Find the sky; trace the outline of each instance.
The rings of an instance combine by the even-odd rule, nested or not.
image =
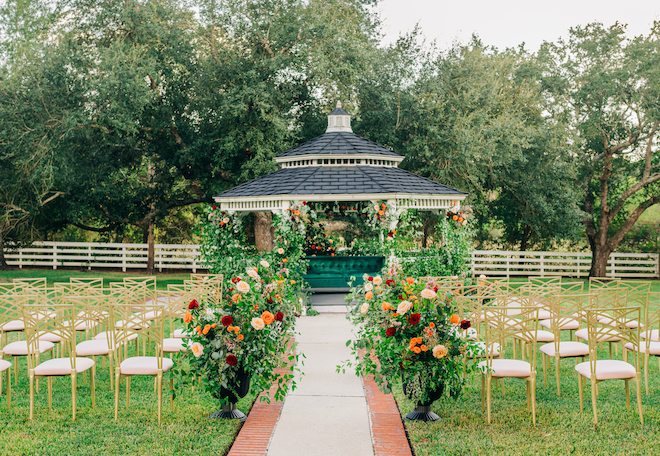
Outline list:
[[[628,36],[648,34],[655,20],[660,21],[660,0],[555,0],[551,1],[493,0],[382,0],[379,8],[385,34],[384,43],[392,43],[398,36],[411,30],[418,21],[426,38],[436,39],[440,49],[446,49],[455,41],[468,42],[473,33],[477,33],[484,44],[499,48],[516,47],[524,42],[527,50],[535,52],[544,41],[556,41],[559,37],[566,36],[569,28],[597,21],[609,26],[617,22],[628,24]]]

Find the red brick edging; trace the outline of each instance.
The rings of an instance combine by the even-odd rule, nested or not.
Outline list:
[[[381,392],[371,376],[362,379],[367,401],[375,456],[412,456],[409,442],[406,435],[398,408],[392,394],[385,394]]]

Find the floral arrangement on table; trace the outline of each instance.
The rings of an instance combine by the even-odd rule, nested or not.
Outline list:
[[[201,375],[204,386],[214,397],[223,400],[222,390],[234,390],[239,377],[243,372],[250,377],[251,389],[257,393],[269,390],[277,380],[276,400],[282,400],[287,392],[288,382],[293,380],[293,373],[280,374],[275,371],[286,363],[295,367],[297,360],[295,349],[294,332],[295,318],[301,312],[295,280],[289,277],[289,268],[274,268],[264,259],[255,265],[247,268],[245,273],[236,276],[227,281],[226,292],[220,302],[214,306],[210,301],[191,301],[183,319],[191,336],[187,341],[191,349],[181,354],[189,360],[190,366],[189,376],[195,377]]]
[[[353,289],[346,301],[357,303],[348,316],[357,327],[357,338],[349,342],[355,355],[359,355],[355,364],[358,375],[365,376],[372,374],[375,381],[383,392],[388,393],[393,385],[401,381],[405,386],[407,396],[417,403],[429,403],[437,399],[437,392],[448,391],[451,397],[456,397],[461,393],[465,374],[475,369],[475,364],[469,360],[465,363],[465,354],[472,355],[479,352],[479,345],[464,337],[471,325],[470,321],[460,319],[454,312],[453,293],[442,293],[436,285],[403,275],[401,267],[395,266],[381,276],[366,276],[364,284]],[[353,365],[349,360],[344,367]],[[365,355],[359,356],[363,349]]]

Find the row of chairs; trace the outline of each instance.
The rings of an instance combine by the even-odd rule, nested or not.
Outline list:
[[[70,376],[72,386],[72,418],[76,417],[76,387],[78,376],[90,372],[91,402],[95,405],[96,356],[108,359],[110,385],[115,391],[115,418],[117,420],[120,382],[126,380],[126,407],[130,402],[130,378],[135,375],[154,376],[154,387],[157,393],[159,423],[161,419],[163,374],[173,367],[172,354],[187,349],[182,340],[186,335],[183,329],[176,327],[191,299],[202,298],[217,302],[222,299],[222,282],[221,278],[192,275],[190,280],[180,285],[169,285],[167,291],[156,291],[155,277],[129,278],[105,288],[101,279],[73,279],[68,283],[48,288],[45,279],[18,280],[11,284],[3,284],[0,295],[0,371],[6,371],[7,405],[11,407],[11,362],[4,358],[26,356],[30,389],[30,418],[33,418],[35,387],[38,393],[39,379],[46,379],[48,383],[49,408],[52,408],[52,377]],[[14,362],[14,382],[18,380],[18,363]],[[133,355],[129,357],[129,343],[135,341]],[[51,359],[42,360],[45,353],[51,353]],[[165,337],[165,327],[170,329],[170,337]],[[9,342],[9,334],[16,340]],[[171,358],[163,357],[169,353]]]
[[[482,407],[487,408],[487,419],[490,424],[491,380],[512,377],[526,379],[528,391],[528,402],[535,424],[536,348],[538,342],[543,361],[544,383],[547,387],[547,361],[554,357],[557,392],[561,396],[560,359],[571,358],[582,360],[576,366],[580,396],[580,406],[583,411],[582,387],[584,378],[591,381],[594,422],[597,423],[596,395],[600,381],[612,379],[624,379],[628,408],[630,408],[629,393],[629,381],[635,381],[640,420],[643,424],[640,387],[642,356],[648,394],[648,360],[651,355],[660,356],[660,344],[657,340],[660,321],[660,293],[650,293],[650,282],[597,279],[590,280],[588,293],[584,291],[583,282],[561,283],[559,279],[532,281],[525,283],[483,279],[474,287],[450,282],[452,278],[429,278],[442,288],[455,293],[458,310],[462,319],[472,320],[473,328],[464,337],[480,341],[482,362],[478,365],[482,370]],[[612,360],[612,345],[616,348],[621,344],[624,360]],[[599,347],[609,344],[609,359],[598,359]],[[513,358],[504,358],[504,350],[509,340],[513,340]],[[562,331],[570,331],[570,340],[562,340]],[[516,351],[521,353],[521,359],[517,359]]]

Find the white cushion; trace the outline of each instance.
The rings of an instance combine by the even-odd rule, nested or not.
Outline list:
[[[167,353],[174,353],[182,351],[186,351],[186,347],[183,341],[183,339],[179,338],[164,338],[163,341],[163,351]]]
[[[649,341],[649,355],[660,356],[660,342],[654,341]],[[646,353],[647,345],[645,341],[640,341],[640,353]],[[624,344],[624,348],[633,351],[633,344],[631,342]]]
[[[80,356],[86,356],[107,355],[109,352],[108,342],[107,338],[102,340],[92,340],[84,341],[76,345],[76,354]]]
[[[6,360],[0,359],[0,372],[4,371],[11,367],[12,365],[12,363]]]
[[[12,320],[2,325],[1,331],[6,331],[4,332],[13,331],[22,331],[25,329],[25,325],[23,321],[21,320]]]
[[[598,319],[599,322],[609,325],[613,323],[614,321],[611,317],[603,316],[599,316]],[[639,326],[639,322],[635,320],[627,320],[626,322],[626,326],[631,329],[638,328]]]
[[[192,334],[188,332],[184,329],[175,329],[173,335],[174,338],[187,338],[191,337]]]
[[[588,341],[588,328],[582,328],[584,329],[577,330],[575,333],[576,338],[577,338]],[[613,342],[622,340],[620,338],[613,335],[611,336],[607,336],[603,334],[602,333],[598,342],[602,341]]]
[[[521,360],[505,359],[494,359],[492,362],[492,377],[513,377],[520,378],[529,377],[531,374],[531,367],[530,363]],[[478,368],[483,372],[486,372],[487,361],[483,361],[478,364]]]
[[[40,376],[57,376],[70,375],[72,370],[71,359],[67,357],[65,358],[57,358],[45,361],[37,366],[34,370],[34,374]],[[91,368],[95,364],[93,360],[88,358],[82,358],[76,357],[75,360],[76,373],[81,373]]]
[[[575,357],[588,356],[589,352],[589,348],[588,345],[581,342],[571,341],[563,341],[559,343],[559,357]],[[555,357],[555,342],[551,343],[545,344],[539,348],[542,352],[551,357]]]
[[[569,319],[561,319],[560,321],[561,325],[559,329],[562,330],[576,330],[580,328],[580,324],[577,320]],[[539,322],[540,326],[546,328],[550,329],[552,326],[552,319],[544,319]]]
[[[51,342],[61,342],[63,338],[59,335],[53,332],[47,332],[45,333],[44,333],[39,336],[39,340]]]
[[[640,332],[640,337],[644,339],[646,339],[648,334],[650,333],[650,339],[653,341],[659,341],[659,330],[655,329],[650,331],[644,331]]]
[[[554,341],[554,335],[552,332],[543,330],[536,330],[537,342],[550,342]],[[513,337],[519,340],[527,341],[531,341],[528,333],[518,333],[513,335]]]
[[[5,354],[15,356],[25,356],[28,354],[28,350],[27,341],[17,341],[9,344],[5,346],[3,350]],[[46,351],[51,350],[54,346],[53,342],[45,341],[39,341],[39,348],[38,346],[39,353],[43,353]]]
[[[120,369],[122,375],[150,375],[154,376],[157,375],[157,358],[150,356],[138,356],[128,358],[121,362]],[[162,360],[162,366],[163,372],[166,372],[173,367],[173,362],[171,359],[163,357]]]
[[[621,379],[635,378],[636,373],[634,366],[626,362],[618,360],[596,360],[596,380]],[[575,370],[581,375],[587,378],[591,378],[591,371],[590,362],[586,361],[575,366]]]

